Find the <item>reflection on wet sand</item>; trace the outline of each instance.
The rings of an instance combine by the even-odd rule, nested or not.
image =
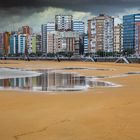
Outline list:
[[[76,74],[72,73],[60,73],[56,72],[42,71],[42,75],[35,77],[18,78],[6,79],[1,79],[0,82],[0,88],[3,89],[14,89],[38,91],[77,91],[84,90],[89,88],[98,87],[115,87],[116,85],[111,83],[100,81],[92,80],[92,78],[88,78],[84,76],[80,76]]]

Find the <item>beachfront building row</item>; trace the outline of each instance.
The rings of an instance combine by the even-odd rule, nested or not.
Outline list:
[[[42,44],[43,52],[47,54],[47,53],[51,53],[49,52],[50,48],[50,44],[48,44],[48,34],[51,35],[50,33],[53,32],[57,31],[58,32],[64,32],[61,34],[65,34],[67,32],[75,32],[79,33],[79,41],[81,37],[82,38],[83,46],[79,44],[79,50],[83,50],[78,52],[87,53],[97,53],[98,51],[105,52],[116,52],[121,53],[123,50],[123,25],[120,25],[114,26],[114,19],[113,17],[102,14],[98,15],[100,16],[95,17],[92,19],[88,20],[88,25],[87,32],[86,34],[85,27],[85,23],[82,21],[73,19],[73,16],[69,15],[56,15],[55,18],[55,22],[48,22],[47,24],[43,24],[42,27]],[[60,46],[54,46],[57,48]],[[52,50],[54,49],[52,45]]]
[[[41,52],[41,40],[40,35],[31,34],[33,35],[22,34],[18,33],[20,34],[14,34],[10,36],[10,41],[9,54],[25,54],[25,55],[34,53],[34,54],[38,52]]]
[[[80,20],[73,19],[73,16],[69,15],[55,15],[55,22],[50,22],[43,24],[41,30],[42,34],[33,34],[32,28],[28,26],[24,26],[20,28],[15,32],[8,32],[0,33],[0,55],[6,55],[6,56],[10,53],[25,53],[28,47],[28,53],[34,53],[38,52],[47,54],[48,53],[53,52],[53,53],[67,50],[71,51],[71,50],[75,53],[79,52],[80,54],[87,53],[108,52],[116,52],[121,53],[124,51],[131,51],[132,54],[140,54],[140,14],[135,14],[123,16],[123,24],[114,25],[114,18],[103,14],[102,14],[89,20],[88,21],[88,27],[86,32],[85,27],[85,23]],[[53,37],[54,42],[49,40]],[[56,44],[51,45],[52,42]],[[67,45],[69,47],[63,47]],[[78,49],[72,49],[76,47]],[[77,39],[77,35],[78,37],[80,39]],[[57,43],[55,42],[57,39]]]
[[[42,37],[42,43],[43,53],[50,53],[50,44],[48,44],[48,40],[51,40],[47,38],[51,36],[51,31],[52,32],[55,32],[56,30],[57,33],[60,32],[59,34],[63,34],[65,37],[65,33],[66,34],[70,35],[72,33],[70,32],[75,32],[75,34],[78,33],[79,35],[79,41],[82,34],[83,35],[84,35],[85,29],[85,25],[83,21],[78,20],[74,20],[72,15],[56,15],[55,18],[55,22],[49,22],[45,24],[44,23],[41,27]],[[71,47],[70,49],[74,48],[72,47],[74,46],[70,46]],[[57,48],[60,46],[54,46]],[[65,44],[68,45],[70,44]],[[52,48],[53,50],[53,45]],[[50,36],[48,36],[49,34]]]
[[[0,33],[0,55],[3,56],[8,56],[9,54],[13,55],[22,54],[28,54],[26,53],[30,54],[31,53],[42,52],[41,41],[41,35],[39,34],[33,34],[33,31],[31,27],[27,26],[22,26],[22,27],[17,30],[19,31],[8,32]]]
[[[123,24],[114,25],[114,18],[102,14],[92,19],[88,20],[88,51],[94,53],[98,52],[96,51],[111,52],[120,52],[118,53],[126,52],[126,54],[135,54],[140,55],[140,14],[135,14],[127,15],[123,16]]]
[[[98,51],[111,52],[118,52],[123,53],[121,52],[126,52],[126,54],[133,54],[140,55],[140,14],[130,14],[132,15],[127,15],[123,16],[123,24],[119,24],[115,26],[114,25],[114,20],[112,17],[104,15],[100,15],[90,20],[88,20],[88,51],[94,53]]]
[[[30,35],[26,34],[22,34],[18,32],[4,32],[6,33],[1,33],[0,36],[0,55],[8,56],[10,53],[10,55],[25,54],[29,54],[33,53],[42,52],[41,43],[41,35],[39,34],[34,34]]]
[[[36,37],[37,36],[33,35],[19,34],[21,33],[17,34],[14,34],[10,36],[10,41],[9,54],[27,54],[36,53]]]

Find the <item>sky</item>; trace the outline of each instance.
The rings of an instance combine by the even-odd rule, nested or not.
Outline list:
[[[72,14],[75,19],[79,19],[85,21],[93,17],[103,13],[107,15],[109,15],[115,17],[115,24],[122,22],[122,16],[127,14],[140,13],[140,0],[1,0],[0,3],[0,32],[6,31],[7,30],[11,31],[12,30],[17,30],[17,28],[22,26],[24,25],[28,25],[32,27],[34,32],[40,32],[41,30],[41,24],[44,24],[50,21],[54,21],[54,18],[56,14]]]

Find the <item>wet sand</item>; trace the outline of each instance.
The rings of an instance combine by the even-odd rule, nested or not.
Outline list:
[[[100,88],[90,89],[85,91],[75,92],[70,92],[70,94],[64,94],[67,92],[62,92],[62,94],[55,94],[51,95],[38,93],[29,92],[9,91],[0,91],[0,140],[139,140],[140,138],[140,100],[140,75],[133,75],[126,77],[113,78],[107,79],[102,79],[104,80],[112,82],[123,85],[123,87],[115,88]],[[140,71],[140,64],[124,64],[104,63],[82,62],[68,62],[42,61],[32,61],[28,62],[22,61],[7,61],[7,64],[0,64],[0,67],[6,67],[21,68],[30,69],[53,68],[57,69],[67,67],[82,67],[111,68],[115,69],[113,71],[81,70],[70,70],[68,71],[77,72],[82,75],[91,76],[103,76],[121,74],[126,73],[132,71]]]

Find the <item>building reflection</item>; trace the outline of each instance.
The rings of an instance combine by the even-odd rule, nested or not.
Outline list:
[[[0,87],[3,88],[12,88],[28,90],[45,91],[53,91],[62,90],[73,89],[73,90],[79,87],[82,87],[86,85],[87,83],[86,78],[83,76],[81,76],[81,77],[74,74],[61,73],[49,72],[45,72],[41,75],[36,77],[16,78],[10,79],[6,79],[0,80]]]
[[[100,81],[88,81],[88,85],[91,87],[107,87],[111,86],[111,83]]]

